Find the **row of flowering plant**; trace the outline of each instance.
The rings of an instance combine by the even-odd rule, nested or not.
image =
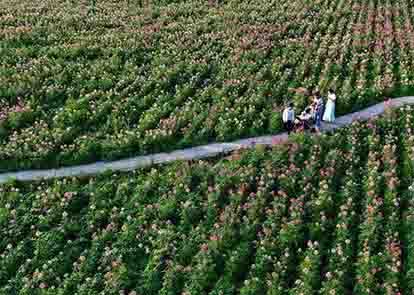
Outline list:
[[[379,290],[380,286],[379,280],[383,272],[383,261],[382,234],[384,223],[384,200],[382,195],[382,171],[384,168],[381,161],[382,147],[383,145],[381,136],[379,135],[380,127],[374,124],[372,134],[369,139],[369,150],[366,174],[364,181],[364,195],[362,219],[360,226],[358,240],[359,240],[358,255],[356,264],[357,272],[355,287],[355,292],[362,294],[370,294]]]
[[[210,142],[282,131],[281,112],[286,102],[293,101],[297,110],[309,105],[309,94],[318,88],[325,97],[328,88],[334,88],[338,97],[336,109],[339,114],[347,113],[381,100],[395,90],[405,94],[414,83],[414,53],[412,8],[409,0],[352,2],[348,1],[320,1],[314,6],[304,5],[303,0],[285,2],[263,1],[256,3],[223,3],[219,1],[142,1],[140,6],[132,1],[118,2],[107,0],[83,3],[43,1],[41,6],[35,8],[29,0],[24,0],[15,5],[1,4],[0,37],[4,45],[0,55],[2,62],[0,69],[0,170],[70,165],[162,151]],[[38,27],[39,20],[44,26]]]
[[[389,294],[396,294],[401,291],[400,280],[400,273],[402,269],[402,255],[401,232],[401,219],[400,221],[401,210],[400,203],[401,205],[400,188],[400,182],[398,174],[398,158],[395,134],[391,133],[385,140],[386,146],[385,144],[383,154],[385,187],[384,190],[384,212],[386,216],[384,262],[384,282],[383,287],[385,292]]]
[[[108,173],[94,177],[73,178],[25,183],[11,182],[0,187],[0,293],[11,294],[159,294],[166,295],[189,294],[265,294],[269,295],[321,293],[326,294],[394,294],[410,292],[413,284],[412,186],[412,171],[404,168],[411,166],[413,118],[411,109],[405,108],[367,122],[353,122],[350,127],[331,134],[317,137],[294,137],[289,143],[272,148],[243,151],[226,158],[206,161],[176,163],[128,173]]]
[[[325,272],[321,288],[321,294],[335,294],[339,295],[346,294],[352,271],[354,253],[356,249],[355,244],[357,236],[358,219],[359,207],[362,200],[360,196],[361,174],[361,165],[363,165],[362,156],[364,149],[360,140],[363,135],[362,128],[358,123],[354,123],[349,133],[349,141],[350,147],[344,161],[349,164],[346,168],[343,182],[339,192],[337,193],[336,198],[340,203],[337,216],[335,220],[335,229],[332,237],[333,243],[330,249],[327,249],[329,258],[326,272]]]

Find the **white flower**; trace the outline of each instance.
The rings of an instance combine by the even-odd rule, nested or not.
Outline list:
[[[328,273],[327,271],[326,276],[328,279],[332,278],[332,275],[329,271]]]

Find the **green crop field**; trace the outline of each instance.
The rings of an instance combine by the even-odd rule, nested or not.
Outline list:
[[[414,109],[406,108],[391,112],[378,119],[365,122],[356,121],[349,127],[333,134],[317,137],[299,136],[268,151],[259,146],[256,150],[236,153],[228,159],[173,164],[127,174],[108,174],[90,178],[56,180],[52,182],[12,183],[0,186],[0,294],[69,295],[119,294],[130,295],[300,295],[321,294],[332,295],[411,294],[414,289],[414,190],[413,182],[414,136]]]
[[[387,108],[383,116],[364,121],[356,120],[347,128],[321,135],[294,134],[287,142],[238,152],[224,158],[167,164],[127,173],[105,173],[92,177],[65,178],[48,181],[14,182],[0,185],[0,295],[361,295],[413,295],[414,288],[414,107],[392,109]],[[0,172],[33,168],[49,168],[121,158],[282,131],[281,111],[286,102],[293,101],[298,112],[308,105],[310,92],[320,90],[325,98],[328,89],[333,88],[337,95],[336,109],[338,115],[358,110],[392,96],[412,94],[414,89],[414,2],[410,0],[259,0],[255,1],[195,0],[0,0]]]
[[[280,108],[287,100],[293,100],[298,111],[308,103],[302,92],[318,89],[325,95],[328,87],[333,87],[338,95],[337,111],[342,114],[359,109],[392,94],[406,93],[414,84],[414,3],[409,0],[320,0],[200,1],[72,0],[1,0],[0,5],[0,170],[62,166],[170,150],[204,143],[277,132],[281,131]]]

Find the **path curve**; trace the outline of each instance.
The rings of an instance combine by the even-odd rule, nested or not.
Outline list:
[[[270,136],[263,136],[233,141],[234,142],[215,143],[179,150],[168,153],[159,153],[151,155],[140,156],[114,161],[106,162],[102,161],[90,164],[53,169],[41,170],[30,170],[14,172],[0,173],[0,184],[5,183],[13,179],[21,181],[27,181],[75,176],[82,176],[95,175],[109,170],[116,171],[131,171],[135,169],[178,160],[196,160],[215,156],[237,150],[243,148],[250,148],[257,144],[266,145],[273,145],[287,140],[287,133]],[[322,124],[322,131],[329,131],[349,125],[356,119],[368,119],[376,116],[382,114],[387,106],[397,107],[414,104],[414,96],[407,96],[394,99],[386,102],[382,102],[357,112],[342,116],[336,119],[335,124]]]

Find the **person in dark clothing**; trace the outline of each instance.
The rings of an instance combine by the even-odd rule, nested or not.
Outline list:
[[[316,131],[320,133],[321,123],[324,111],[324,105],[322,97],[321,97],[319,92],[316,92],[315,97],[314,106],[315,104],[315,111],[314,109],[315,117],[315,123]]]

